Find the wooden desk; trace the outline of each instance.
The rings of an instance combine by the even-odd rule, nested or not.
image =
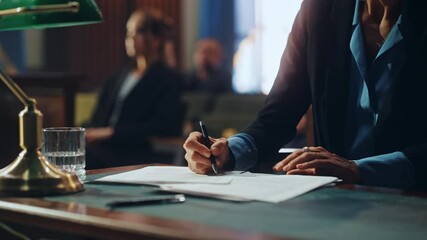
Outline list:
[[[248,233],[205,225],[200,223],[171,220],[131,213],[95,208],[73,202],[67,202],[69,203],[48,201],[41,198],[0,198],[0,221],[6,222],[9,225],[28,236],[37,238],[44,237],[58,239],[143,239],[248,239],[280,239],[275,237],[259,233]],[[87,175],[111,172],[134,170],[147,165],[138,165],[132,166],[112,168],[97,170],[88,170]]]
[[[86,184],[86,192],[67,196],[69,200],[52,201],[53,198],[0,198],[0,221],[34,238],[44,237],[58,239],[200,239],[299,239],[312,238],[302,231],[297,230],[299,221],[305,226],[304,231],[312,231],[320,239],[340,239],[341,234],[348,234],[347,239],[363,239],[363,234],[367,235],[366,228],[373,233],[373,239],[402,239],[407,237],[415,239],[427,236],[427,224],[422,216],[427,217],[427,207],[426,194],[422,193],[417,194],[387,189],[369,188],[352,185],[343,185],[327,189],[317,190],[292,200],[286,201],[278,205],[263,203],[232,203],[225,201],[189,197],[186,203],[149,208],[120,211],[112,211],[102,207],[94,207],[81,203],[80,199],[88,195],[100,195],[98,201],[102,202],[105,194],[113,196],[122,188],[132,188],[138,192],[141,186],[116,185],[102,193],[98,184]],[[267,223],[289,228],[289,234],[273,234],[260,230],[253,220],[244,216],[238,221],[232,219],[230,225],[225,218],[222,224],[221,216],[231,216],[226,211],[233,211],[237,208],[245,209],[245,213],[252,212],[261,219],[270,216]],[[173,217],[173,209],[180,209],[185,212],[186,205],[199,207],[187,211],[188,215],[197,215],[202,208],[209,216],[196,216],[201,221],[187,220],[178,220]],[[89,175],[136,169],[145,165],[88,171]],[[328,192],[339,192],[336,202],[329,202]],[[154,216],[165,208],[169,207],[167,217]],[[220,220],[214,224],[208,222],[211,217]],[[393,227],[401,220],[402,227]],[[264,216],[257,214],[258,210],[264,212]],[[286,211],[282,216],[275,212]],[[376,216],[375,211],[386,215]],[[224,207],[224,211],[218,212],[218,208]],[[365,217],[370,222],[363,224]],[[420,197],[405,196],[414,194]],[[396,210],[396,212],[389,211],[389,208]],[[259,225],[266,224],[261,221]],[[354,229],[349,231],[345,228]]]

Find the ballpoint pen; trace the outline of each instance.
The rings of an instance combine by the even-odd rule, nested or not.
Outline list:
[[[206,128],[202,121],[199,121],[200,126],[202,133],[205,147],[206,146],[209,150],[211,147],[211,146],[208,133]],[[216,162],[216,160],[212,153],[210,156],[211,166],[215,174],[218,174]]]
[[[107,203],[107,205],[111,208],[125,207],[132,206],[140,206],[158,204],[180,203],[184,202],[185,200],[185,195],[181,194],[175,194],[177,195],[157,196],[152,196],[144,197],[140,198],[140,197],[121,200],[119,200]]]

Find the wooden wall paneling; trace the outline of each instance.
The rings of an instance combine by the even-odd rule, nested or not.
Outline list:
[[[127,19],[132,12],[137,9],[143,9],[154,8],[158,9],[171,18],[175,26],[175,34],[174,38],[176,55],[178,60],[181,53],[179,49],[180,43],[180,8],[181,0],[130,0],[126,1],[110,0],[96,0],[104,18],[104,22],[96,24],[46,30],[46,43],[47,49],[45,70],[50,71],[57,71],[70,72],[78,74],[83,74],[86,78],[85,82],[80,83],[79,89],[85,91],[90,91],[98,89],[107,78],[118,71],[127,61],[124,44],[124,39]]]
[[[44,59],[45,65],[43,70],[48,71],[56,71],[60,72],[64,71],[68,71],[69,64],[70,64],[68,56],[69,34],[69,28],[49,28],[44,30],[45,40],[44,44],[45,46],[45,54]]]
[[[129,14],[129,5],[128,1],[103,0],[98,0],[97,3],[104,17],[104,22],[96,24],[70,28],[70,44],[69,48],[70,64],[70,72],[85,73],[88,81],[79,86],[83,89],[97,88],[104,80],[117,71],[126,63],[126,56],[124,46],[125,25]]]

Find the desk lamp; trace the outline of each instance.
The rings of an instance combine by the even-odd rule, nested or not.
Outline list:
[[[14,94],[26,107],[19,114],[19,125],[20,145],[23,150],[11,164],[0,170],[0,196],[39,196],[65,194],[74,193],[84,190],[84,185],[78,180],[77,175],[63,172],[48,162],[40,150],[42,143],[42,114],[36,107],[36,103],[35,99],[28,97],[22,89],[4,72],[0,71],[0,79]],[[45,28],[69,26],[93,23],[102,21],[102,16],[96,4],[93,0],[10,0],[6,1],[0,1],[0,30],[14,30],[36,28]]]

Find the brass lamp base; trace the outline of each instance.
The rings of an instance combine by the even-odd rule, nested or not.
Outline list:
[[[44,156],[40,151],[42,144],[41,138],[42,134],[42,113],[36,107],[36,103],[35,99],[29,98],[17,84],[11,79],[0,71],[0,78],[25,106],[25,109],[19,113],[19,123],[20,145],[23,150],[11,164],[0,170],[0,196],[40,196],[66,194],[82,191],[84,188],[83,184],[79,181],[76,175],[66,173],[61,171],[55,166],[48,162]]]
[[[23,197],[31,196],[32,197],[38,196],[57,195],[75,193],[84,190],[84,185],[81,183],[76,175],[63,172],[47,161],[43,155],[38,150],[30,152],[23,150],[16,159],[16,160],[6,167],[0,170],[0,196],[2,197],[6,196]]]

